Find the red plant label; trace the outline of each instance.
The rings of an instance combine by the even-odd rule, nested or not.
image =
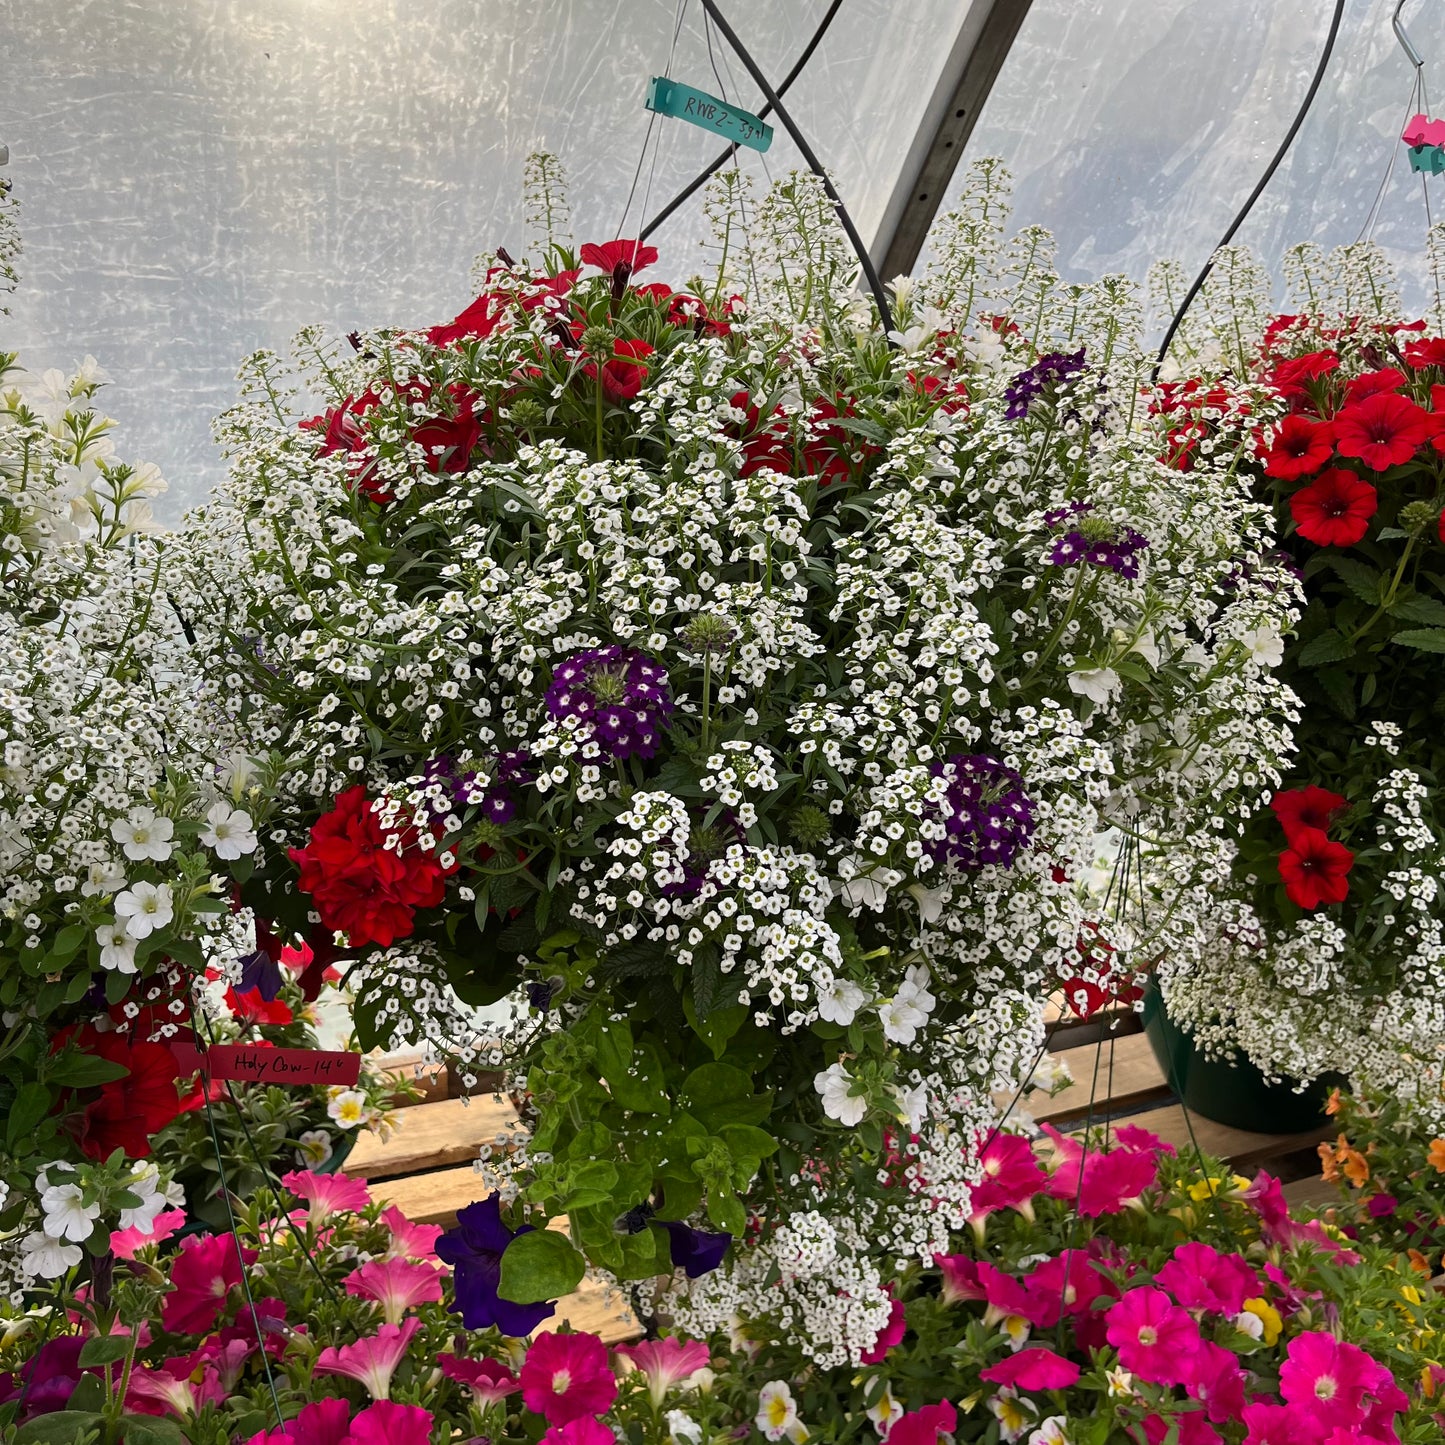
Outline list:
[[[206,1051],[207,1069],[212,1079],[285,1085],[305,1085],[320,1084],[350,1087],[358,1081],[361,1057],[355,1052],[270,1048],[241,1045],[213,1045]]]

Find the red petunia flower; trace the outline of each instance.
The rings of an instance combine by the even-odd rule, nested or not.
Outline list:
[[[1334,818],[1349,805],[1346,798],[1329,790],[1313,785],[1304,788],[1282,791],[1275,794],[1270,804],[1290,842],[1301,831],[1325,832]]]
[[[428,341],[437,346],[445,346],[455,341],[487,337],[494,331],[504,315],[508,299],[505,295],[493,292],[487,292],[478,297],[449,323],[431,327],[426,333]]]
[[[1445,338],[1430,338],[1412,342],[1404,347],[1403,354],[1407,363],[1417,369],[1432,366],[1445,367]]]
[[[614,274],[619,265],[627,265],[630,274],[634,274],[659,260],[658,248],[642,244],[639,240],[615,240],[600,245],[587,243],[581,247],[580,258],[584,264],[594,266],[608,274]]]
[[[603,363],[601,370],[601,383],[604,396],[616,405],[638,395],[648,376],[647,357],[653,354],[655,349],[648,343],[638,340],[619,339],[614,342],[613,358]],[[595,361],[586,363],[582,369],[587,376],[597,378],[598,370]]]
[[[358,785],[338,795],[333,809],[312,826],[307,847],[288,851],[300,870],[300,889],[312,895],[325,928],[345,932],[352,948],[375,942],[385,948],[413,931],[415,909],[439,906],[444,897],[444,870],[437,860],[435,849],[425,850],[419,845],[416,829],[407,828],[399,835],[399,846],[386,847],[388,838],[362,786]]]
[[[1284,480],[1297,480],[1317,472],[1329,462],[1333,454],[1333,428],[1329,422],[1312,420],[1301,415],[1291,414],[1282,418],[1275,430],[1273,440],[1266,453],[1265,470],[1267,475]]]
[[[84,1107],[80,1120],[78,1140],[83,1154],[100,1161],[120,1147],[130,1158],[144,1158],[151,1153],[150,1138],[182,1112],[182,1101],[177,1091],[178,1064],[170,1048],[160,1042],[131,1041],[117,1032],[100,1033],[91,1024],[57,1037],[58,1043],[71,1036],[83,1051],[128,1068],[128,1075],[99,1086],[99,1095]]]
[[[1350,546],[1364,538],[1378,506],[1376,489],[1349,471],[1331,468],[1290,498],[1290,509],[1300,535],[1319,546]]]
[[[1331,350],[1322,350],[1282,362],[1273,369],[1267,379],[1285,397],[1291,399],[1302,399],[1308,395],[1307,383],[1316,380],[1338,369],[1340,362],[1338,355]]]
[[[1372,395],[1397,391],[1406,381],[1405,374],[1394,367],[1365,373],[1350,380],[1346,386],[1346,397],[1348,402],[1358,402]]]
[[[1336,446],[1340,456],[1360,459],[1377,472],[1409,461],[1420,447],[1438,432],[1439,422],[1422,408],[1404,397],[1391,393],[1377,393],[1343,409],[1335,419]]]
[[[349,468],[352,487],[377,504],[383,506],[394,499],[387,486],[375,478],[375,457],[367,457],[368,435],[360,420],[380,403],[375,391],[368,390],[359,396],[346,398],[340,406],[330,409],[323,415],[304,420],[299,424],[300,429],[321,431],[324,437],[316,455],[325,456],[338,452],[350,453],[352,458]]]
[[[839,422],[855,415],[852,403],[839,394],[837,398],[838,405],[823,398],[815,402],[808,414],[808,431],[811,438],[802,449],[804,474],[816,477],[820,487],[847,480],[851,472],[855,451],[865,458],[877,452],[876,445],[856,437]]]
[[[775,407],[765,427],[760,410],[752,401],[748,391],[739,391],[730,396],[730,406],[745,413],[746,422],[743,426],[729,425],[728,434],[743,439],[743,460],[739,470],[739,477],[748,477],[766,468],[785,474],[791,473],[793,463],[793,446],[780,408]]]
[[[270,1001],[265,1000],[258,987],[238,993],[234,988],[228,988],[225,995],[225,1002],[235,1016],[250,1024],[287,1025],[294,1021],[293,1010],[280,998]]]
[[[1321,830],[1301,827],[1290,840],[1291,846],[1280,855],[1278,868],[1288,896],[1297,906],[1309,910],[1344,901],[1348,892],[1347,876],[1353,864],[1354,854],[1343,845],[1329,840]]]

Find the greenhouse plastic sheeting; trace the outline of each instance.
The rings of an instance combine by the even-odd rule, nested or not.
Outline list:
[[[672,0],[209,0],[205,4],[0,1],[0,141],[8,142],[26,249],[10,321],[0,321],[0,342],[36,366],[69,365],[90,351],[116,378],[104,401],[122,421],[122,453],[157,462],[173,486],[168,514],[200,497],[222,467],[209,436],[210,418],[234,398],[237,361],[256,346],[282,347],[300,325],[317,321],[337,330],[446,320],[469,300],[467,272],[480,249],[523,244],[522,171],[527,154],[540,146],[559,155],[569,173],[576,239],[605,240],[617,235],[650,118],[642,106],[649,79],[666,67],[677,8]],[[865,236],[877,225],[967,0],[848,0],[787,104],[837,179]],[[659,120],[622,234],[636,235],[646,195],[650,216],[720,150],[718,137],[676,121]],[[825,4],[728,0],[722,9],[770,77],[782,77],[813,33]],[[758,106],[757,90],[714,32],[710,60],[697,4],[687,6],[670,73],[705,90]],[[656,274],[679,282],[706,262],[697,244],[708,233],[698,196],[655,237],[665,253]],[[800,163],[782,128],[765,158],[744,151],[742,165],[762,183]]]

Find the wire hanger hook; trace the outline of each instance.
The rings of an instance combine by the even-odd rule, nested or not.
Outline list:
[[[1399,0],[1392,17],[1392,28],[1396,37],[1411,63],[1419,71],[1423,71],[1424,60],[1413,44],[1400,18],[1407,0]]]

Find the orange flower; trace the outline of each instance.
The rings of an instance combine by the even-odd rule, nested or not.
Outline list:
[[[1445,1138],[1436,1138],[1430,1144],[1427,1157],[1428,1161],[1437,1172],[1445,1173]]]
[[[1354,1186],[1359,1187],[1369,1180],[1371,1172],[1365,1156],[1358,1151],[1346,1145],[1340,1152],[1340,1161],[1346,1176]]]
[[[1411,1269],[1427,1278],[1432,1277],[1434,1272],[1427,1258],[1418,1249],[1408,1248],[1408,1255]]]
[[[1341,1176],[1336,1164],[1335,1149],[1328,1141],[1323,1141],[1317,1147],[1317,1152],[1321,1161],[1323,1178],[1326,1182],[1337,1183]]]
[[[1332,1089],[1325,1105],[1325,1113],[1332,1118],[1337,1114],[1342,1106],[1342,1097],[1340,1089],[1337,1087]]]

